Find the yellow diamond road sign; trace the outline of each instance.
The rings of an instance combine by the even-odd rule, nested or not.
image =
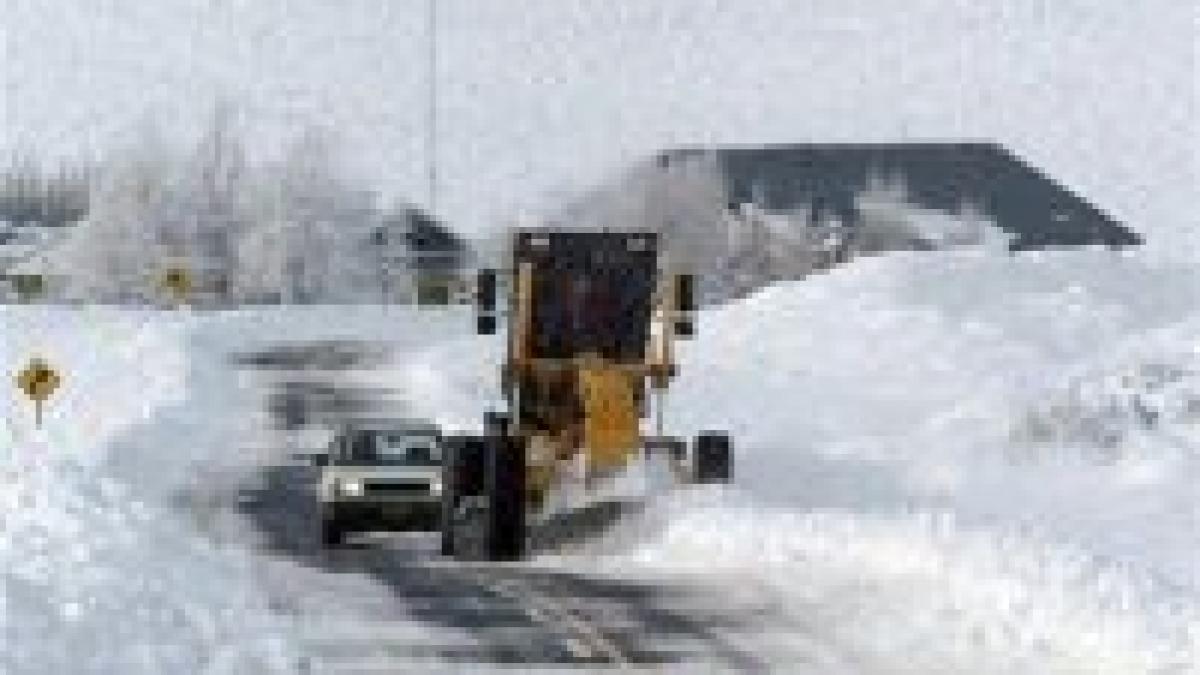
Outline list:
[[[61,378],[45,361],[39,358],[33,358],[25,368],[18,374],[17,381],[19,388],[33,401],[39,404],[49,398],[61,383]]]
[[[170,267],[164,272],[161,283],[164,288],[174,294],[177,299],[181,299],[188,295],[192,287],[192,280],[187,270],[180,267]]]

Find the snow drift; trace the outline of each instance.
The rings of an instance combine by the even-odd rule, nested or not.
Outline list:
[[[882,672],[1075,673],[1184,673],[1200,661],[1200,562],[1193,546],[1200,534],[1200,509],[1193,489],[1200,477],[1200,439],[1196,428],[1200,277],[1193,266],[1152,254],[1098,250],[1057,251],[1012,255],[971,250],[866,258],[830,273],[763,289],[746,300],[701,316],[697,338],[680,349],[681,375],[668,396],[667,432],[690,436],[705,428],[730,429],[735,440],[737,481],[732,490],[693,490],[666,498],[592,547],[601,558],[553,558],[551,564],[587,565],[626,575],[691,571],[725,594],[747,584],[765,584],[799,618],[819,617],[822,635]],[[409,381],[434,384],[427,411],[449,421],[477,416],[492,392],[475,374],[499,364],[501,340],[472,339],[436,348],[408,367]]]
[[[1200,529],[1194,486],[1200,475],[1200,439],[1197,434],[1197,275],[1194,268],[1136,254],[1091,250],[1009,256],[974,253],[899,256],[868,260],[803,283],[776,286],[700,321],[701,338],[682,353],[682,374],[671,411],[678,429],[727,425],[739,443],[739,488],[756,500],[736,509],[717,503],[674,508],[675,516],[618,559],[671,567],[702,559],[709,568],[767,579],[803,612],[817,606],[854,649],[904,672],[927,672],[936,666],[969,672],[1189,672],[1200,660],[1200,589],[1194,545]]]
[[[130,482],[106,470],[110,442],[160,408],[184,400],[186,382],[181,339],[186,319],[98,309],[69,310],[5,307],[0,351],[7,377],[31,355],[40,355],[63,374],[63,386],[48,404],[42,429],[34,428],[32,410],[9,386],[0,397],[4,423],[0,446],[0,604],[0,671],[8,673],[267,673],[292,671],[288,633],[255,589],[249,556],[213,545],[154,498],[150,483]],[[177,445],[162,444],[159,453],[182,452]]]

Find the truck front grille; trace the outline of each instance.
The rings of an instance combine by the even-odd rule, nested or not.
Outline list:
[[[367,481],[364,485],[365,494],[384,495],[425,495],[430,493],[430,486],[429,482],[399,481]]]

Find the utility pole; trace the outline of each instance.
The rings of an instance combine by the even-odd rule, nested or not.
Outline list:
[[[428,211],[431,217],[436,217],[437,205],[437,183],[438,179],[437,168],[437,14],[436,8],[438,0],[427,0],[427,41],[428,55],[427,62],[428,68],[427,77],[428,95],[426,148],[428,191]]]

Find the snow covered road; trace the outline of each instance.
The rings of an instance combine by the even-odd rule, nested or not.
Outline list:
[[[737,644],[750,636],[775,635],[777,645],[791,644],[789,660],[797,672],[828,672],[829,652],[798,639],[804,629],[786,623],[764,598],[750,598],[734,608],[721,590],[667,575],[633,578],[601,574],[550,559],[530,564],[459,563],[438,556],[436,534],[358,535],[345,547],[324,550],[319,543],[313,490],[316,474],[308,464],[294,463],[258,467],[253,488],[239,490],[239,506],[261,538],[258,550],[271,555],[261,585],[272,605],[291,618],[298,631],[302,662],[309,672],[390,672],[419,669],[423,672],[457,672],[500,668],[561,669],[585,667],[652,668],[657,672],[770,672],[767,662]],[[262,382],[266,390],[305,376],[313,397],[273,416],[273,421],[300,427],[347,412],[342,393],[361,387],[362,363],[331,364],[309,345],[291,343],[283,349],[257,351],[256,358],[239,360],[272,371]],[[378,400],[393,401],[394,407],[369,413],[402,416],[408,411],[407,398],[394,391],[381,391]],[[317,449],[291,444],[291,451]],[[404,353],[392,356],[402,364]]]

